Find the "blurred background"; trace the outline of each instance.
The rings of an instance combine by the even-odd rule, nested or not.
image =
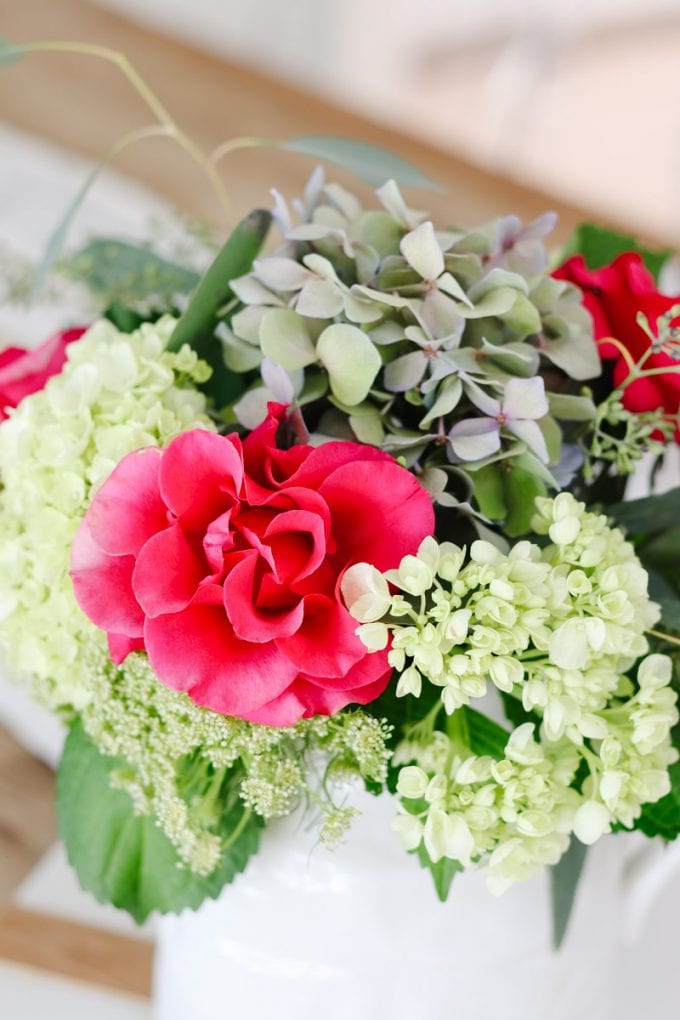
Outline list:
[[[0,33],[15,42],[54,39],[95,43],[125,53],[184,129],[207,153],[225,139],[251,134],[285,139],[303,134],[341,135],[378,143],[412,161],[441,184],[443,191],[410,193],[411,204],[431,210],[441,222],[477,223],[511,211],[528,219],[551,207],[561,215],[555,240],[564,241],[578,221],[588,219],[623,229],[655,245],[680,246],[680,0],[371,0],[4,0],[0,0]],[[8,1020],[91,1015],[101,1020],[149,1018],[151,943],[112,911],[105,911],[78,890],[56,843],[53,766],[59,755],[61,731],[9,685],[0,685],[0,998]],[[24,303],[28,280],[56,224],[96,161],[125,133],[149,122],[149,112],[116,66],[86,56],[39,54],[4,67],[0,80],[0,347],[35,343],[57,328],[86,320],[93,313],[76,289],[48,287],[37,306]],[[154,140],[125,151],[96,181],[68,234],[68,244],[75,248],[94,233],[167,243],[188,216],[217,223],[216,202],[199,169],[170,142]],[[668,872],[675,885],[652,888],[653,911],[640,913],[629,955],[622,959],[619,1001],[612,1005],[612,1019],[672,1016],[663,999],[673,972],[680,882]],[[224,160],[223,177],[236,214],[269,201],[272,184],[289,196],[299,194],[314,163],[298,155],[268,150],[240,150]],[[649,987],[657,989],[657,1005],[650,1006]],[[349,175],[333,172],[344,183],[356,187]]]

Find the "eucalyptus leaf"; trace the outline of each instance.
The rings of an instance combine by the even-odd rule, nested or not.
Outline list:
[[[0,67],[4,67],[17,61],[23,57],[29,51],[24,45],[13,43],[4,37],[0,37]]]
[[[381,185],[392,178],[400,185],[440,190],[440,186],[407,161],[382,148],[369,143],[339,137],[310,135],[299,137],[276,143],[278,148],[307,155],[340,166],[371,184]]]
[[[114,238],[98,238],[89,243],[68,260],[68,267],[93,291],[105,295],[108,300],[146,301],[156,296],[167,300],[179,294],[187,294],[195,288],[200,278],[198,273],[157,255],[147,248]]]
[[[116,759],[103,756],[85,732],[80,721],[76,721],[69,731],[57,777],[57,804],[60,833],[65,845],[68,858],[83,888],[99,900],[125,910],[140,924],[153,912],[178,912],[185,908],[196,909],[205,898],[213,898],[244,869],[250,857],[258,849],[260,824],[255,817],[245,816],[246,809],[238,794],[238,785],[233,789],[223,816],[225,838],[239,827],[240,833],[224,853],[216,870],[209,877],[201,877],[181,866],[174,848],[152,818],[135,814],[132,801],[128,794],[110,786],[111,771],[122,764]]]
[[[556,949],[560,948],[566,933],[573,906],[578,885],[588,848],[576,838],[572,838],[568,849],[557,864],[550,869],[552,913],[553,919],[553,944]]]

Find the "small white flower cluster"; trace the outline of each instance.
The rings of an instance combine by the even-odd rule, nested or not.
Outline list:
[[[344,773],[376,783],[384,783],[390,754],[385,744],[391,732],[384,723],[359,711],[303,720],[292,727],[276,728],[250,723],[196,706],[186,695],[169,690],[157,680],[144,654],[134,652],[121,667],[115,666],[97,642],[85,647],[78,663],[92,696],[79,713],[85,730],[103,754],[123,760],[124,764],[112,774],[114,785],[130,793],[137,813],[154,815],[185,865],[199,874],[209,875],[218,864],[222,843],[218,830],[226,790],[234,776],[236,793],[251,810],[265,819],[289,814],[308,794],[322,810],[321,838],[326,844],[336,840],[352,818],[347,809],[335,807],[325,789],[316,790],[316,758],[321,756],[330,773],[337,761]]]
[[[71,543],[92,494],[125,455],[141,447],[166,444],[177,434],[193,427],[212,428],[204,398],[195,385],[209,377],[210,370],[187,345],[177,354],[165,352],[176,321],[169,317],[125,335],[107,321],[96,322],[81,339],[68,346],[65,368],[40,391],[26,398],[0,427],[0,473],[3,483],[0,499],[0,636],[11,672],[36,681],[36,694],[53,707],[70,704],[78,708],[89,696],[76,667],[83,641],[89,641],[96,631],[76,605],[68,573]]]
[[[435,862],[444,857],[455,859],[465,866],[488,854],[485,869],[490,890],[501,894],[512,882],[524,880],[547,865],[555,864],[567,848],[575,812],[580,802],[579,793],[570,787],[579,762],[577,750],[566,741],[548,750],[534,739],[534,726],[529,722],[516,729],[508,740],[503,760],[472,755],[462,758],[452,746],[446,770],[431,773],[418,764],[401,768],[397,790],[404,803],[393,824],[407,850],[416,849],[422,841],[431,860]]]
[[[584,843],[592,843],[615,823],[632,826],[644,803],[657,800],[669,791],[668,765],[676,759],[669,732],[678,719],[675,693],[670,687],[671,661],[664,655],[650,655],[640,663],[635,684],[626,675],[649,647],[644,633],[658,620],[659,610],[647,594],[647,576],[623,534],[565,492],[555,498],[536,500],[535,531],[551,540],[545,548],[522,540],[504,554],[487,542],[475,541],[469,551],[427,538],[414,556],[405,557],[397,569],[382,574],[366,563],[351,567],[343,580],[343,595],[352,615],[362,624],[356,631],[370,649],[390,647],[389,660],[399,675],[396,694],[420,696],[424,680],[441,688],[441,702],[449,715],[486,693],[489,684],[522,702],[524,710],[541,720],[537,744],[522,726],[511,737],[505,752],[511,766],[478,757],[461,761],[444,733],[409,743],[409,753],[427,779],[428,820],[434,807],[452,821],[445,822],[440,813],[420,827],[427,851],[436,861],[432,832],[452,832],[448,854],[465,863],[489,853],[491,884],[496,889],[561,856],[572,830]],[[504,812],[509,791],[499,777],[507,773],[511,803],[525,782],[534,785],[521,813],[539,811],[545,816],[533,833]],[[470,793],[469,775],[478,776],[474,805],[498,809],[495,823],[488,814],[488,845],[460,807]],[[397,824],[412,847],[421,821],[408,813]],[[570,788],[582,760],[588,769],[580,790]],[[519,762],[514,751],[519,736],[532,755]],[[441,784],[443,803],[430,800]],[[536,780],[537,761],[541,761],[541,785]]]

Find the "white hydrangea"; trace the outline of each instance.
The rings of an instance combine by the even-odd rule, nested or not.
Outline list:
[[[568,743],[553,746],[549,751],[534,739],[534,726],[529,723],[517,728],[509,738],[502,761],[471,755],[462,759],[453,745],[449,745],[448,767],[434,773],[422,767],[423,762],[401,768],[397,789],[403,805],[393,824],[407,850],[414,850],[423,842],[429,858],[435,862],[444,857],[459,861],[463,866],[483,859],[488,887],[498,894],[513,882],[526,879],[549,864],[554,864],[567,848],[575,814],[580,804],[579,793],[570,787],[579,763],[578,751]]]
[[[206,412],[206,400],[194,384],[207,379],[211,370],[187,347],[173,355],[165,350],[176,321],[166,316],[155,324],[145,324],[131,334],[120,333],[108,320],[95,323],[82,338],[67,347],[67,361],[62,372],[48,381],[45,389],[26,398],[0,427],[0,472],[3,484],[0,501],[0,637],[10,669],[16,676],[35,679],[37,693],[54,707],[69,704],[79,708],[89,696],[77,666],[82,643],[98,633],[75,604],[68,572],[71,542],[92,495],[123,456],[139,447],[167,444],[176,434],[194,427],[213,428]]]
[[[521,697],[525,709],[541,713],[545,735],[554,742],[567,733],[575,741],[603,735],[602,723],[593,718],[617,692],[622,676],[649,647],[644,633],[659,619],[659,609],[647,594],[647,575],[621,531],[610,528],[605,517],[589,512],[567,492],[552,499],[537,499],[536,531],[552,538],[554,543],[543,549],[530,541],[517,542],[506,555],[484,540],[473,542],[466,561],[465,550],[427,537],[415,556],[406,556],[397,569],[382,575],[368,564],[357,564],[344,575],[343,594],[351,613],[362,625],[356,632],[371,650],[386,647],[391,637],[390,663],[401,675],[396,694],[419,696],[424,678],[441,688],[441,699],[448,714],[486,694],[489,681],[500,691]],[[389,599],[385,582],[399,589]]]
[[[382,574],[367,564],[357,564],[346,573],[342,589],[347,606],[360,625],[356,631],[369,648],[390,646],[389,661],[398,674],[396,695],[420,697],[425,681],[441,688],[441,704],[449,716],[486,693],[489,685],[517,699],[541,721],[536,741],[531,723],[520,727],[510,736],[503,761],[461,755],[463,750],[434,728],[437,708],[428,715],[429,726],[408,734],[395,754],[395,764],[404,764],[397,789],[407,805],[394,823],[408,850],[423,844],[433,862],[446,855],[463,863],[483,860],[491,888],[496,892],[559,859],[573,835],[590,844],[616,824],[632,827],[644,803],[656,801],[669,791],[668,766],[678,758],[669,734],[678,719],[675,693],[670,686],[672,665],[667,655],[649,655],[640,662],[634,683],[627,674],[649,647],[644,633],[656,623],[660,609],[648,598],[646,574],[623,534],[566,493],[536,502],[535,530],[552,540],[546,548],[521,540],[506,555],[487,542],[475,541],[469,551],[429,538],[395,570]],[[385,611],[385,584],[392,585],[389,608]]]

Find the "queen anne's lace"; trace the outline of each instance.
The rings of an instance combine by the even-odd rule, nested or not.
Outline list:
[[[179,432],[195,427],[212,428],[204,398],[194,384],[207,379],[211,370],[186,346],[176,355],[164,351],[176,321],[167,317],[154,324],[145,324],[131,334],[120,333],[109,321],[96,322],[80,340],[69,345],[64,371],[50,380],[44,390],[27,397],[0,428],[0,472],[4,486],[0,498],[0,636],[11,672],[36,680],[36,693],[52,706],[81,706],[90,696],[77,664],[83,642],[98,639],[98,633],[75,604],[68,572],[71,542],[92,494],[125,454],[147,445],[164,445]]]

